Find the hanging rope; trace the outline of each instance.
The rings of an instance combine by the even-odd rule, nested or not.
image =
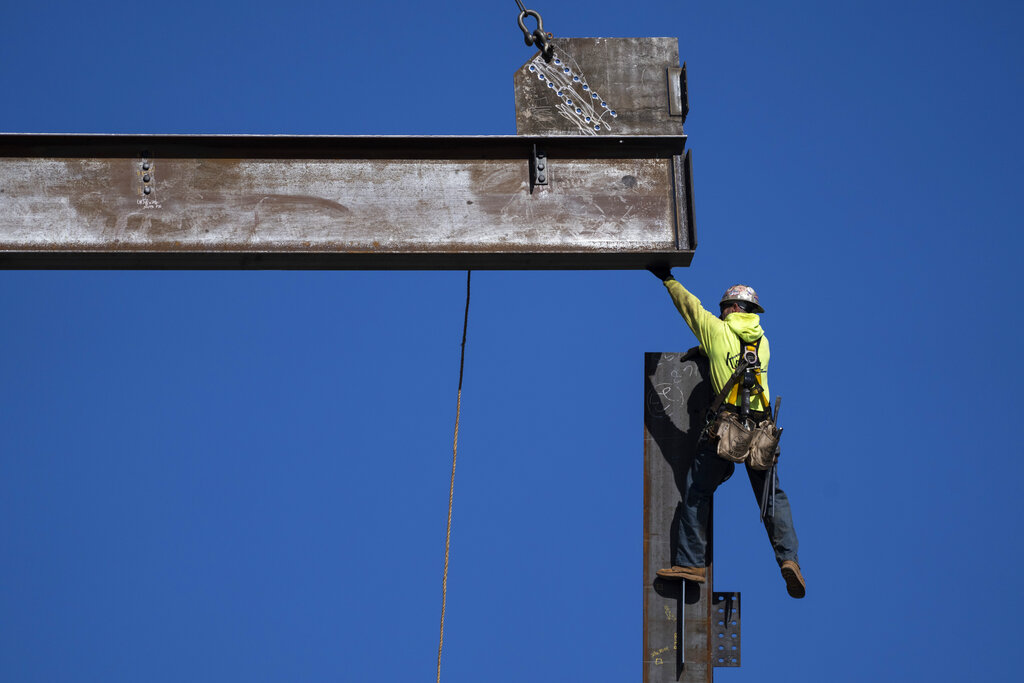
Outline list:
[[[446,601],[447,576],[448,570],[453,500],[461,404],[461,394],[464,370],[464,362],[470,300],[471,271],[467,271],[466,292],[466,302],[461,347],[456,415],[453,444],[453,456],[449,497],[442,585],[442,600],[440,624],[440,634],[437,665],[437,683],[440,683],[441,671],[441,661],[443,645]]]

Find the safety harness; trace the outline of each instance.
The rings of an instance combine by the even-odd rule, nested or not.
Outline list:
[[[782,430],[777,428],[762,382],[762,370],[758,353],[761,337],[751,342],[741,342],[740,358],[734,371],[709,408],[705,436],[710,441],[716,442],[715,450],[718,456],[733,463],[746,463],[752,468],[758,470],[773,469]],[[765,410],[751,414],[750,400],[751,394],[758,395]],[[731,409],[724,409],[727,397],[731,399],[727,404]]]
[[[741,380],[734,385],[729,397],[728,402],[739,407],[741,416],[745,419],[750,415],[750,398],[753,394],[759,397],[763,410],[769,411],[768,400],[761,382],[762,376],[762,370],[759,355],[759,346],[763,337],[759,337],[752,342],[742,342],[741,349],[741,360],[747,360],[747,367],[743,372]]]
[[[758,396],[765,411],[771,411],[762,383],[762,370],[759,355],[759,346],[763,337],[759,337],[751,342],[741,342],[741,348],[736,368],[714,400],[708,412],[709,422],[715,421],[724,403],[736,407],[744,421],[750,416],[750,397],[754,395]]]

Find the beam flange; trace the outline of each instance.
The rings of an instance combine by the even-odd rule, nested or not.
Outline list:
[[[690,264],[695,243],[691,190],[681,169],[686,136],[295,136],[49,135],[1,134],[0,139],[0,268],[346,269],[474,269],[638,268],[658,261],[681,267]],[[535,146],[545,151],[548,165],[547,184],[531,188],[530,160]]]

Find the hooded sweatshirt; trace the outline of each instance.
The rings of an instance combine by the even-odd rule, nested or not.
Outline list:
[[[767,372],[770,355],[768,340],[763,334],[758,315],[753,313],[735,312],[728,315],[724,321],[703,307],[700,300],[674,279],[667,279],[664,283],[676,307],[699,342],[701,348],[710,361],[713,390],[717,396],[735,369],[741,355],[741,340],[752,343],[761,337],[758,352],[762,370],[760,382],[764,389],[765,398],[770,405],[770,395],[767,380]],[[768,409],[768,405],[763,405],[759,396],[751,394],[750,405],[751,410],[763,411]]]

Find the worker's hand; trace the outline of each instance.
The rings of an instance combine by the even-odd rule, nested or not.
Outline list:
[[[663,281],[670,279],[674,279],[670,267],[664,264],[656,264],[646,267],[650,272]]]

